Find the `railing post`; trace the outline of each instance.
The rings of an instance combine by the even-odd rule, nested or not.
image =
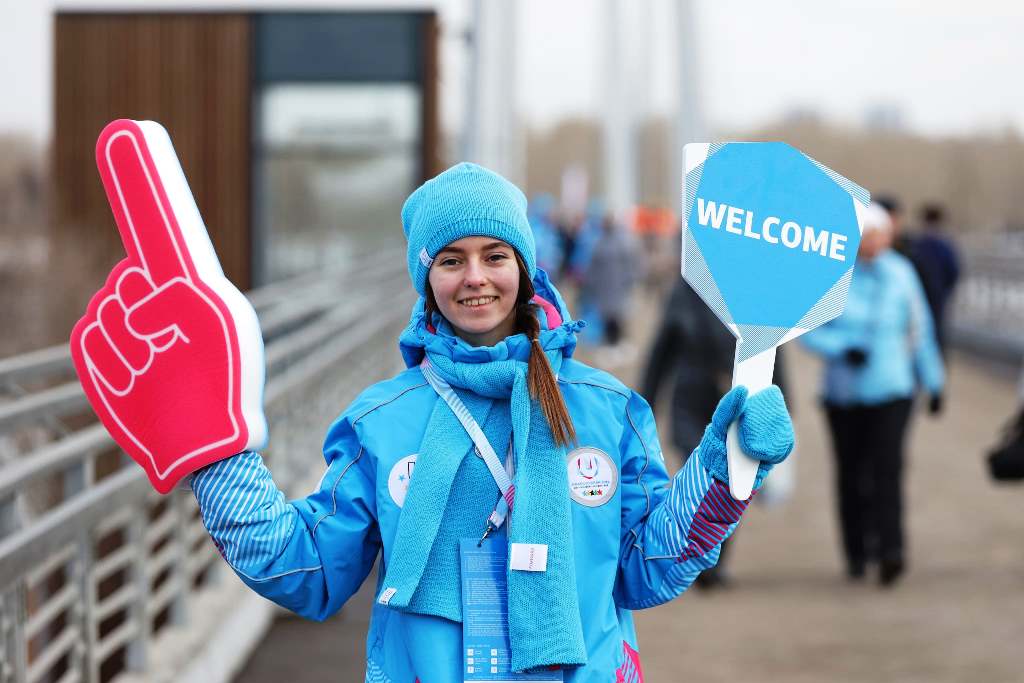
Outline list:
[[[6,536],[21,528],[24,517],[24,506],[23,499],[20,490],[0,501],[0,537]]]
[[[131,640],[127,648],[126,664],[129,671],[143,672],[146,666],[150,633],[149,605],[150,585],[148,574],[148,563],[149,551],[147,542],[145,525],[148,517],[145,513],[147,506],[143,503],[138,513],[134,515],[128,526],[127,544],[133,548],[133,559],[131,565],[131,577],[136,589],[135,597],[129,610],[130,617],[136,624],[136,637]]]
[[[94,479],[93,466],[94,460],[91,453],[79,462],[75,463],[64,472],[63,481],[63,488],[64,498],[68,499],[75,495],[80,493],[92,485]]]
[[[0,613],[0,628],[3,632],[4,644],[4,660],[0,667],[3,682],[24,683],[27,679],[27,650],[28,644],[24,636],[24,630],[26,615],[24,584],[20,581],[0,599],[1,608]]]
[[[92,535],[87,529],[78,541],[76,555],[73,564],[74,580],[78,582],[80,599],[75,603],[81,626],[82,639],[81,668],[84,683],[99,683],[100,662],[97,661],[98,619],[96,612],[96,589],[93,577],[93,569],[95,556]]]
[[[171,542],[175,544],[176,549],[173,570],[173,576],[169,579],[177,584],[174,597],[170,605],[169,619],[171,624],[177,626],[184,625],[188,619],[188,594],[191,589],[188,567],[188,557],[189,553],[188,542],[189,532],[187,500],[184,491],[172,491],[171,496],[172,515],[175,520]]]

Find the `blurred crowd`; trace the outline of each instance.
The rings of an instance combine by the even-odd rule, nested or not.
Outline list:
[[[861,241],[844,314],[801,337],[802,346],[824,360],[818,397],[831,435],[835,508],[846,575],[850,581],[876,580],[883,587],[895,585],[908,567],[903,495],[906,434],[917,402],[932,417],[940,417],[945,405],[948,308],[962,270],[957,247],[946,224],[946,209],[936,201],[921,205],[910,220],[898,197],[882,194],[866,210]],[[656,411],[663,437],[683,459],[697,447],[719,399],[730,388],[736,339],[678,273],[680,230],[678,217],[666,210],[641,208],[618,215],[607,211],[599,201],[591,201],[583,211],[567,211],[546,194],[531,201],[531,221],[535,231],[539,264],[577,294],[576,309],[588,325],[584,337],[595,363],[611,368],[639,360],[642,371],[639,389]],[[639,349],[629,321],[637,291],[665,304],[647,349]],[[757,495],[768,504],[785,500],[793,486],[793,470],[784,468]],[[717,566],[698,577],[697,588],[712,589],[730,584],[726,555],[735,537],[724,546]],[[788,395],[784,348],[779,348],[774,379]],[[1024,418],[1010,424],[1003,443],[1024,442]]]

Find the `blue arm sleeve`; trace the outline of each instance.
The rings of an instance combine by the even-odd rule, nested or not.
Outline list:
[[[652,414],[648,404],[634,393],[627,406],[626,427],[620,446],[622,455],[622,531],[619,573],[615,591],[616,602],[621,608],[636,609],[654,606],[669,601],[687,589],[699,573],[717,563],[721,544],[734,530],[748,502],[732,500],[726,485],[717,481],[701,463],[698,450],[694,452],[676,475],[668,480]]]
[[[919,381],[928,392],[934,394],[942,393],[944,385],[944,366],[935,335],[934,324],[920,280],[915,273],[911,272],[907,276],[906,290],[909,301],[909,316],[911,331],[911,343],[915,373]]]
[[[824,324],[806,333],[800,337],[801,343],[809,350],[829,360],[839,358],[850,346],[849,335],[842,330],[837,319]]]
[[[321,620],[336,612],[357,590],[370,571],[380,547],[380,535],[375,519],[374,483],[363,452],[351,435],[339,441],[328,436],[330,464],[316,491],[304,499],[286,502],[258,453],[245,452],[202,469],[194,475],[192,485],[206,527],[225,560],[247,585],[263,596],[304,617]],[[338,423],[331,433],[337,438]]]

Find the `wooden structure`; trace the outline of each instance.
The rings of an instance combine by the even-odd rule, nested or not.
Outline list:
[[[110,267],[124,255],[93,160],[95,141],[104,124],[119,117],[156,120],[168,129],[227,276],[244,291],[255,285],[253,265],[259,263],[260,236],[253,177],[260,146],[253,133],[258,116],[258,91],[263,84],[282,82],[415,82],[420,94],[420,181],[439,172],[437,69],[438,26],[434,11],[411,12],[249,13],[139,13],[57,12],[55,23],[55,114],[53,248],[51,255],[57,287],[71,294],[54,311],[55,326],[70,329]]]
[[[120,15],[58,14],[56,24],[55,224],[60,235],[58,249],[79,249],[84,241],[110,264],[121,258],[121,246],[96,169],[94,151],[97,134],[109,121],[118,118],[158,121],[168,129],[227,276],[245,289],[250,285],[249,270],[250,179],[250,22],[245,15]]]

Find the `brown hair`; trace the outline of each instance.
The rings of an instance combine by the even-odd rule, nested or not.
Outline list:
[[[527,376],[530,397],[539,403],[557,445],[567,447],[578,443],[575,430],[549,361],[539,341],[540,325],[538,318],[539,306],[532,302],[535,292],[528,270],[519,253],[513,250],[519,268],[520,280],[515,312],[515,325],[517,333],[524,333],[531,342]],[[433,312],[440,312],[428,280],[425,289],[425,302],[424,309],[426,320],[430,322]]]

